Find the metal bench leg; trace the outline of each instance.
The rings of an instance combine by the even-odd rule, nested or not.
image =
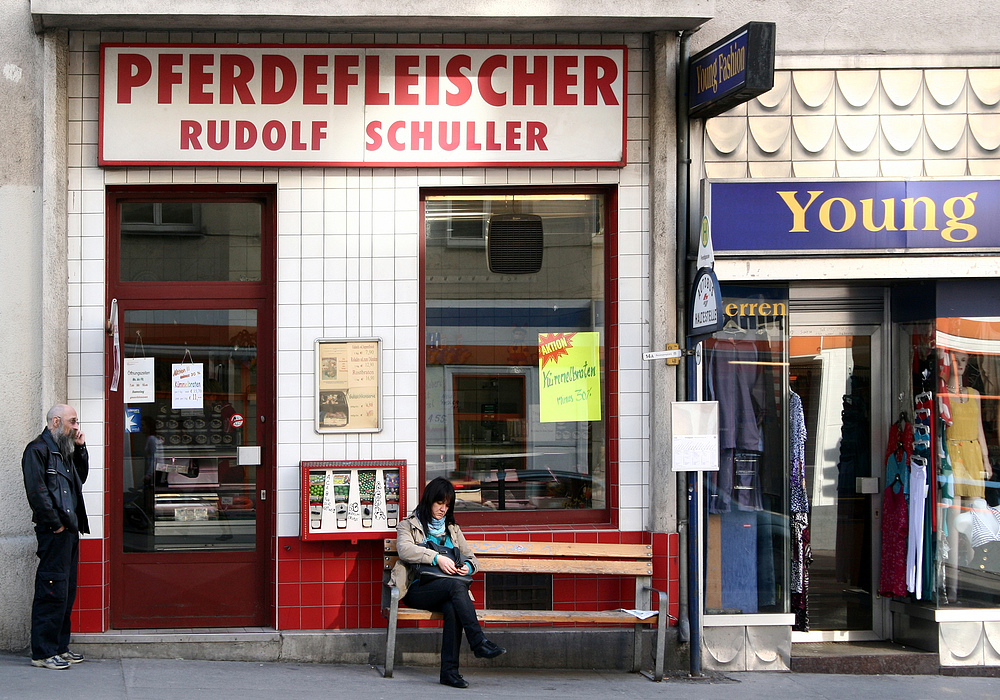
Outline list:
[[[397,587],[393,586],[390,590],[390,599],[388,623],[386,637],[386,649],[385,664],[383,678],[392,678],[393,674],[395,655],[396,637],[398,621],[398,611],[400,594]]]
[[[658,594],[658,617],[656,635],[656,642],[655,663],[653,671],[653,680],[657,682],[662,681],[664,674],[664,669],[666,638],[666,630],[669,619],[668,608],[668,600],[666,595]]]
[[[634,631],[633,655],[632,672],[637,673],[641,671],[642,653],[641,655],[642,645],[642,631],[645,625],[639,624],[634,624]]]
[[[641,610],[645,610],[649,609],[651,584],[651,577],[648,576],[636,577],[635,584],[635,608]],[[642,632],[645,626],[643,623],[636,623],[634,627],[633,660],[632,665],[632,672],[637,673],[641,671],[642,659]]]

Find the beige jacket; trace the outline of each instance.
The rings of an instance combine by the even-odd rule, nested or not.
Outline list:
[[[415,568],[406,564],[432,564],[436,553],[432,550],[423,546],[426,536],[419,520],[415,515],[411,515],[400,521],[397,527],[397,551],[399,558],[390,575],[389,584],[399,587],[401,600],[405,596],[409,587],[417,577]],[[467,561],[471,562],[474,572],[479,570],[478,561],[457,524],[448,526],[448,535]]]

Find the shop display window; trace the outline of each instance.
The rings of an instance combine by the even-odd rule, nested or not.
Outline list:
[[[788,613],[790,489],[789,410],[787,383],[787,290],[783,288],[757,288],[722,285],[724,327],[703,342],[703,398],[719,402],[720,470],[705,473],[706,540],[705,605],[707,614]]]
[[[940,607],[995,607],[1000,588],[1000,301],[995,288],[977,290],[962,282],[939,282],[934,286],[932,302],[924,304],[924,316],[931,308],[932,317],[894,323],[894,337],[899,369],[897,376],[898,418],[892,429],[886,458],[884,508],[890,517],[892,508],[902,512],[892,520],[906,520],[906,532],[889,541],[883,533],[883,559],[888,558],[906,578],[894,593],[912,600],[931,602]],[[899,314],[914,313],[910,307]]]
[[[425,449],[424,479],[446,476],[456,485],[459,510],[496,517],[505,522],[528,522],[534,513],[591,513],[584,518],[598,519],[607,506],[609,399],[609,328],[605,289],[607,250],[605,193],[592,191],[459,194],[425,193],[424,206]]]

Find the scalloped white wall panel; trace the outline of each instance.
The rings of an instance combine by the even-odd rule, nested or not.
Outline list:
[[[836,75],[836,83],[839,90],[848,104],[857,108],[865,107],[872,102],[879,84],[879,78],[878,71],[870,71],[860,70],[858,71],[839,71]]]
[[[931,177],[996,176],[1000,171],[1000,68],[884,69],[777,71],[773,90],[705,123],[705,171],[709,178],[774,177],[768,173],[790,173],[779,177]]]

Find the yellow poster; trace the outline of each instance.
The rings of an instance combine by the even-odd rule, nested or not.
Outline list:
[[[540,422],[595,421],[601,419],[600,356],[600,341],[598,332],[579,332],[575,333],[540,333],[538,337],[540,417]]]

